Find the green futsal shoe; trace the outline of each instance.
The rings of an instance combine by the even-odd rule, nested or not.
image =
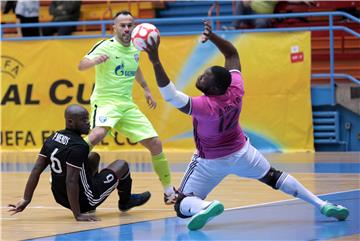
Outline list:
[[[321,213],[326,216],[329,217],[333,217],[337,219],[339,221],[344,221],[348,217],[349,213],[348,209],[340,205],[335,205],[331,203],[326,203],[321,209]]]
[[[210,205],[193,216],[187,225],[188,229],[194,231],[194,230],[198,230],[204,227],[206,223],[216,216],[220,215],[224,210],[224,206],[221,202],[214,200]]]

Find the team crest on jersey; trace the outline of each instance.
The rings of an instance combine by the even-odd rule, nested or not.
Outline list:
[[[137,52],[134,56],[135,61],[138,62],[139,62],[139,54]]]
[[[99,116],[99,120],[101,123],[105,123],[107,121],[107,117],[105,116]]]

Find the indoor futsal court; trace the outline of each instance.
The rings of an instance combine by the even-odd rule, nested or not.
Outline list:
[[[27,0],[1,1],[2,7],[0,34],[1,50],[0,158],[1,212],[0,241],[32,240],[37,241],[223,241],[315,241],[319,240],[342,241],[360,241],[360,0],[346,1],[304,1],[232,0],[213,1],[185,0],[157,1],[133,0],[31,1]],[[98,174],[87,156],[92,147],[100,154],[100,169],[111,165],[109,169]],[[228,176],[206,197],[206,202],[200,199],[224,173],[239,173],[257,180]],[[193,215],[192,223],[177,216],[173,205],[164,205],[164,198],[169,202],[182,201],[178,212],[186,216]],[[51,189],[51,166],[54,194],[74,210],[69,210],[56,203]],[[56,19],[52,12],[70,15],[64,9],[73,4],[74,14]],[[148,194],[128,196],[132,184],[132,194],[152,193],[149,201],[126,212],[119,211],[146,202]],[[44,164],[48,165],[42,174],[31,200],[31,193]],[[153,44],[150,37],[162,40],[159,47],[143,48]],[[172,186],[184,193],[197,195],[189,197],[177,196]],[[326,214],[345,221],[327,217],[309,203],[316,205]],[[220,213],[223,209],[223,203],[225,211],[201,227],[208,218]],[[100,203],[95,214],[84,213]],[[247,142],[265,156],[272,168]],[[323,202],[304,189],[302,185],[321,199],[330,203]],[[122,160],[130,163],[131,179],[126,165]],[[103,204],[102,199],[116,187]],[[56,144],[50,153],[49,143]],[[8,204],[14,212],[21,211],[12,216]],[[184,171],[188,170],[181,188]],[[47,35],[54,30],[59,31],[54,35]],[[70,132],[72,140],[67,136],[63,132]],[[77,183],[82,191],[79,197]],[[36,15],[24,16],[31,11]],[[171,170],[171,183],[167,162]],[[293,197],[301,197],[308,202]]]
[[[16,162],[2,163],[2,240],[200,240],[355,240],[359,240],[360,224],[359,220],[360,192],[360,153],[323,153],[267,154],[266,156],[272,163],[276,167],[293,174],[301,182],[312,191],[326,200],[349,207],[350,215],[346,221],[339,222],[334,219],[324,217],[320,212],[304,202],[283,194],[255,181],[229,176],[214,190],[208,198],[221,200],[225,206],[225,212],[211,221],[200,231],[189,231],[186,226],[188,220],[177,218],[171,207],[163,204],[161,187],[152,171],[149,162],[143,163],[139,161],[131,162],[131,169],[133,173],[133,188],[135,193],[149,190],[152,194],[150,201],[143,206],[133,209],[126,213],[120,213],[117,208],[117,194],[113,193],[97,210],[97,216],[101,218],[100,222],[84,223],[79,223],[74,220],[70,211],[57,205],[52,196],[49,183],[49,170],[43,173],[31,204],[25,211],[11,217],[7,211],[7,204],[15,202],[22,197],[22,192],[32,166],[32,162],[26,162],[33,154],[27,153],[27,158],[19,157]],[[179,184],[186,166],[188,154],[169,156],[172,166],[174,184]],[[112,156],[117,154],[101,153],[102,157]]]

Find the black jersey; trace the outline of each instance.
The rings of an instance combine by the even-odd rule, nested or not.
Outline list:
[[[112,170],[105,168],[100,172],[93,176],[88,162],[89,146],[80,135],[73,131],[65,129],[57,132],[49,137],[45,142],[41,150],[39,155],[46,157],[51,169],[52,183],[51,189],[56,202],[65,207],[70,209],[70,206],[67,195],[66,185],[67,165],[69,165],[80,170],[79,184],[79,197],[80,211],[85,212],[93,210],[104,201],[117,186],[118,184],[118,180]]]
[[[66,186],[67,165],[69,165],[80,170],[79,186],[80,201],[83,199],[87,199],[87,195],[92,193],[93,185],[93,179],[91,175],[91,170],[88,163],[89,146],[80,135],[73,131],[66,129],[65,130],[57,131],[46,140],[41,150],[39,155],[46,157],[49,163],[51,171],[52,181],[51,187],[56,201],[64,206],[69,206],[68,202]]]

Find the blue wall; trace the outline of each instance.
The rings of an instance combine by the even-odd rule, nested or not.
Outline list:
[[[328,105],[322,106],[314,106],[313,111],[339,111],[339,117],[340,139],[339,143],[335,144],[319,144],[315,145],[315,150],[318,151],[360,151],[360,116],[349,110],[339,105],[332,106]]]

